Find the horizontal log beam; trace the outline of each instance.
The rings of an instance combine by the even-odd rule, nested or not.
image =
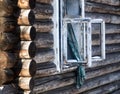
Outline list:
[[[85,11],[88,12],[93,12],[102,13],[111,14],[115,14],[120,15],[120,8],[119,7],[115,7],[104,5],[94,3],[90,3],[86,2],[86,4]]]
[[[29,58],[27,59],[32,58],[35,56],[36,51],[36,47],[34,43],[35,42],[29,41],[21,41],[19,47],[18,45],[19,49],[18,50],[19,58],[24,58],[22,59]]]
[[[36,77],[37,78],[41,77],[45,77],[54,75],[61,74],[74,71],[77,67],[76,65],[75,67],[71,67],[63,70],[61,73],[56,70],[56,68],[51,68],[40,70],[38,69],[36,72],[35,78]]]
[[[63,90],[64,93],[69,92],[73,93],[73,92],[77,94],[78,93],[82,93],[89,90],[102,86],[107,84],[112,83],[118,80],[120,80],[119,77],[120,76],[119,71],[117,72],[113,72],[115,73],[105,75],[97,78],[96,79],[92,79],[88,81],[86,81],[86,82],[80,89],[76,89],[74,86],[72,90],[72,88],[68,90],[65,92]],[[111,79],[111,76],[115,76],[113,77]],[[61,91],[61,93],[62,93],[62,92]]]
[[[54,40],[53,39],[53,35],[49,33],[38,33],[35,35],[37,35],[35,40],[34,40],[37,48],[52,48],[53,46]]]
[[[35,8],[36,0],[18,0],[18,3],[17,4],[19,8],[26,9],[31,9]]]
[[[75,81],[73,78],[67,78],[65,79],[59,80],[55,80],[45,84],[38,86],[35,87],[34,90],[36,93],[40,93],[51,90],[52,89],[60,88],[61,87],[71,85],[72,82],[72,84],[76,82]],[[46,87],[46,88],[45,89],[45,87]]]
[[[28,9],[27,10],[25,9],[21,9],[20,12],[20,16],[18,18],[18,23],[17,21],[18,25],[33,25],[35,20],[35,16],[32,10]]]
[[[112,45],[111,43],[110,45],[106,45],[106,54],[111,53],[120,52],[120,46],[119,48],[120,45],[118,44],[114,44]],[[100,46],[94,46],[92,47],[93,51],[92,49],[92,55],[94,56],[102,54],[100,52]]]
[[[34,25],[35,29],[36,27],[36,32],[51,32],[53,29],[53,22],[51,21],[42,22],[40,21],[36,21]]]
[[[30,77],[19,77],[18,80],[18,85],[21,89],[26,90],[33,90],[34,86],[34,79]]]
[[[54,50],[52,49],[38,49],[36,52],[36,54],[34,58],[34,59],[36,62],[37,63],[51,62],[54,61]]]
[[[120,43],[120,40],[116,39],[112,39],[110,40],[106,40],[106,45],[115,44],[116,44]],[[95,46],[99,45],[100,41],[98,40],[94,40],[93,42],[92,40],[92,45]]]
[[[10,53],[2,51],[0,51],[0,69],[10,68],[14,68],[13,67],[17,61],[17,59],[14,53]]]
[[[2,70],[0,68],[0,86],[6,83],[7,83],[11,82],[14,78],[14,74],[12,70],[8,69]]]
[[[103,93],[107,94],[110,94],[112,92],[112,94],[119,94],[120,90],[118,93],[113,93],[116,89],[119,89],[120,83],[120,81],[115,81],[115,82],[107,84],[108,85],[104,85],[100,87],[94,89],[84,92],[86,94],[94,94],[96,92],[100,94],[105,94]]]
[[[0,17],[0,29],[1,31],[0,32],[8,32],[15,31],[17,24],[16,20],[14,19],[16,18],[8,17]]]
[[[0,93],[7,94],[13,94],[18,92],[18,87],[14,87],[16,86],[12,84],[8,84],[6,85],[2,85],[4,86],[0,87]]]
[[[90,79],[94,78],[107,74],[117,71],[119,71],[120,69],[120,65],[117,61],[117,63],[109,64],[101,67],[95,68],[89,69],[91,68],[86,69],[86,79]]]
[[[120,1],[119,0],[113,1],[115,0],[87,0],[85,1],[92,2],[93,2],[105,4],[115,6],[119,6],[120,5]]]
[[[36,70],[42,70],[51,68],[55,68],[57,66],[53,63],[55,62],[46,62],[44,63],[38,63],[36,64],[37,68]]]
[[[120,34],[120,29],[106,29],[105,33],[106,35],[109,34]],[[93,29],[92,32],[92,34],[100,34],[100,32],[97,28],[97,30]]]
[[[19,42],[20,39],[13,34],[9,33],[1,33],[0,36],[0,49],[3,50],[8,50],[13,49],[15,45]]]
[[[35,27],[31,26],[19,26],[17,29],[18,33],[20,33],[20,39],[23,41],[30,41],[35,39],[36,35],[36,31]]]
[[[94,62],[93,61],[92,66],[91,68],[95,68],[99,67],[106,66],[109,64],[113,64],[119,62],[120,60],[120,56],[119,51],[118,53],[114,53],[108,54],[106,55],[106,59],[103,61],[100,62],[96,61],[98,62]],[[39,77],[47,77],[48,76],[60,74],[56,69],[57,68],[47,68],[49,69],[38,70],[40,69],[37,70],[36,75],[37,79]],[[75,66],[76,67],[71,67],[63,70],[61,74],[64,73],[70,72],[74,71],[77,67]]]
[[[35,75],[36,71],[36,62],[34,60],[30,59],[21,59],[21,61],[20,59],[16,65],[15,64],[14,70],[17,76],[26,77],[33,77]]]
[[[47,5],[41,4],[36,4],[36,6],[34,10],[33,10],[35,14],[35,18],[38,20],[45,19],[51,19],[53,14],[53,9],[52,5],[49,5],[45,4]]]
[[[16,2],[17,4],[17,0],[11,0],[13,1],[9,0],[1,0],[0,3],[0,17],[6,17],[4,16],[8,17],[7,16],[15,15],[15,12],[17,12],[16,9],[17,11]]]
[[[92,64],[92,68],[95,67],[104,66],[110,64],[116,63],[120,61],[120,57],[119,52],[114,52],[116,53],[112,53],[106,54],[106,59],[102,61],[93,62]]]
[[[51,4],[51,2],[54,0],[36,0],[36,2],[40,3]]]
[[[97,87],[103,85],[110,83],[117,80],[120,80],[119,75],[120,77],[119,71],[117,72],[115,72],[111,74],[107,74],[100,77],[96,77],[96,79],[87,80],[85,84],[84,82],[84,85],[80,88],[82,89],[76,89],[74,86],[73,90],[75,91],[73,91],[70,89],[68,91],[72,92],[71,94],[73,94],[73,92],[76,93],[75,94],[84,92],[84,91],[92,89]],[[59,80],[54,80],[41,85],[35,87],[34,90],[35,91],[37,92],[35,93],[40,93],[51,90],[56,89],[62,87],[63,87],[74,84],[75,82],[75,78],[73,77],[68,78]],[[113,78],[111,78],[111,76],[116,76]],[[61,90],[60,94],[62,92]]]
[[[86,12],[86,16],[89,17],[94,18],[92,19],[98,18],[102,19],[107,23],[116,24],[120,24],[120,21],[117,19],[120,19],[120,16],[117,15],[107,14],[94,13],[90,13]]]

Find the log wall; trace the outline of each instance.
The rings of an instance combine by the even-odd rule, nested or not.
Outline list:
[[[53,0],[36,0],[36,7],[32,10],[35,14],[35,20],[34,26],[36,30],[36,37],[34,41],[35,44],[37,49],[36,54],[33,60],[37,63],[36,74],[33,79],[27,78],[27,83],[26,81],[27,86],[23,88],[26,91],[19,89],[20,88],[16,86],[16,84],[5,85],[0,89],[2,93],[0,93],[1,94],[79,94],[77,93],[84,94],[107,94],[105,93],[114,94],[119,94],[120,92],[120,1],[118,0],[86,0],[86,9],[85,7],[86,15],[87,17],[96,18],[101,18],[105,20],[106,24],[106,60],[105,60],[101,62],[93,62],[93,64],[91,68],[86,68],[86,80],[83,85],[80,89],[76,89],[75,82],[76,84],[76,80],[75,71],[76,67],[73,67],[69,69],[65,69],[62,73],[58,73],[53,62],[54,62],[54,52],[53,45],[54,47],[53,34],[53,26],[54,22],[52,20],[52,16],[54,12],[53,7],[51,4]],[[93,49],[93,54],[98,54],[98,46],[97,48],[98,43],[97,38],[94,38],[95,43],[96,45]],[[93,35],[96,35],[97,29],[93,29]],[[19,78],[18,80],[22,79],[26,79],[24,78]],[[20,75],[25,75],[21,73],[20,73]],[[20,83],[20,86],[22,86],[22,83]],[[33,85],[33,81],[34,79],[34,83]],[[28,75],[30,75],[29,72]]]

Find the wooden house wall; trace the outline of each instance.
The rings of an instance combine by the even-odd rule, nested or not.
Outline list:
[[[21,93],[28,94],[78,94],[76,93],[85,94],[104,94],[108,93],[113,94],[119,94],[120,92],[120,0],[86,0],[86,9],[85,7],[86,15],[87,17],[96,18],[101,18],[105,20],[106,24],[106,60],[105,60],[101,62],[93,62],[93,64],[91,68],[86,68],[86,80],[83,85],[80,89],[76,89],[75,85],[76,81],[75,71],[76,67],[73,67],[69,69],[64,70],[63,73],[61,73],[57,72],[55,67],[54,60],[54,43],[53,39],[54,39],[53,33],[54,21],[53,23],[52,18],[54,11],[54,5],[51,4],[52,0],[36,0],[36,6],[34,10],[33,10],[35,14],[36,20],[34,25],[36,29],[37,33],[35,41],[34,41],[37,47],[36,55],[35,56],[34,60],[36,61],[37,65],[37,70],[36,74],[34,78],[35,84],[33,90],[29,91],[22,91],[17,88],[12,84],[8,85],[6,85],[0,89],[0,94],[23,94]],[[98,49],[94,49],[94,53],[96,54]],[[97,38],[95,41],[96,45],[98,43]],[[94,35],[96,31],[96,28],[93,32]]]

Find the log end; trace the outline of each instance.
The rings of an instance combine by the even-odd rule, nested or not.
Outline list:
[[[33,77],[35,75],[36,71],[36,62],[34,60],[28,59],[21,59],[23,60],[19,60],[19,61],[14,68],[15,74],[16,76],[27,77]]]
[[[35,27],[31,26],[21,26],[17,27],[17,30],[19,34],[21,40],[24,41],[33,41],[35,39],[36,35],[36,31]]]
[[[30,70],[30,75],[33,77],[35,75],[36,71],[36,63],[33,59],[31,62],[29,72]]]
[[[34,79],[30,77],[20,77],[18,81],[18,85],[21,89],[26,90],[33,90],[34,86]]]
[[[35,21],[35,16],[33,11],[30,11],[28,18],[29,20],[30,25],[33,25]]]
[[[18,0],[18,7],[24,9],[31,9],[35,8],[36,2],[36,0],[28,0],[24,1],[26,0],[21,1],[23,0]]]
[[[19,25],[33,25],[35,20],[35,16],[33,11],[29,9],[21,9],[20,14],[20,15],[17,20],[18,20],[17,23]]]
[[[31,31],[30,34],[31,40],[34,40],[36,36],[36,31],[35,27],[31,27]]]
[[[29,0],[29,5],[31,9],[35,8],[36,4],[36,0]]]
[[[20,45],[18,49],[18,54],[19,56],[17,57],[24,59],[29,59],[34,57],[36,53],[36,46],[34,42],[30,41],[21,41]]]
[[[32,42],[29,47],[29,54],[32,59],[35,55],[36,53],[36,46],[34,42]]]

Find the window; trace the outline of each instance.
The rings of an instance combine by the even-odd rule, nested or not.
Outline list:
[[[106,56],[105,56],[105,22],[102,19],[93,19],[91,20],[91,28],[93,28],[93,27],[97,27],[97,32],[96,31],[94,35],[95,35],[95,37],[97,37],[98,38],[98,41],[97,42],[98,44],[95,43],[92,43],[93,44],[92,47],[95,47],[96,46],[96,48],[99,48],[99,52],[98,52],[97,56],[94,55],[92,54],[91,58],[92,57],[92,61],[101,61],[101,60],[104,60]],[[93,39],[91,41],[93,40],[94,41],[94,36]],[[99,25],[99,26],[96,26],[96,25]],[[100,30],[98,31],[98,29]],[[91,35],[93,35],[91,34]],[[97,35],[97,36],[96,35]]]
[[[86,45],[88,41],[91,42],[90,39],[91,34],[91,30],[89,30],[90,19],[86,19],[76,18],[77,19],[73,18],[75,19],[64,19],[63,24],[63,29],[61,33],[62,33],[61,40],[62,44],[62,48],[63,56],[62,54],[64,64],[77,63],[75,64],[80,63],[87,63],[87,57],[88,59],[87,52],[91,52],[89,51],[91,46],[90,45]]]
[[[53,19],[54,23],[54,40],[55,58],[55,62],[57,70],[60,71],[64,69],[65,68],[67,68],[73,64],[77,64],[79,63],[84,64],[90,66],[88,67],[92,66],[92,61],[101,60],[105,59],[105,24],[103,20],[101,19],[97,19],[85,18],[84,15],[84,0],[54,0],[54,2],[52,2],[56,5],[54,8],[54,15]],[[99,40],[100,40],[99,46],[100,50],[100,54],[96,56],[97,55],[93,55],[92,50],[94,42],[93,44],[92,40],[94,39],[94,36],[92,34],[92,26],[95,24],[100,24],[100,30],[99,34],[100,36]]]

